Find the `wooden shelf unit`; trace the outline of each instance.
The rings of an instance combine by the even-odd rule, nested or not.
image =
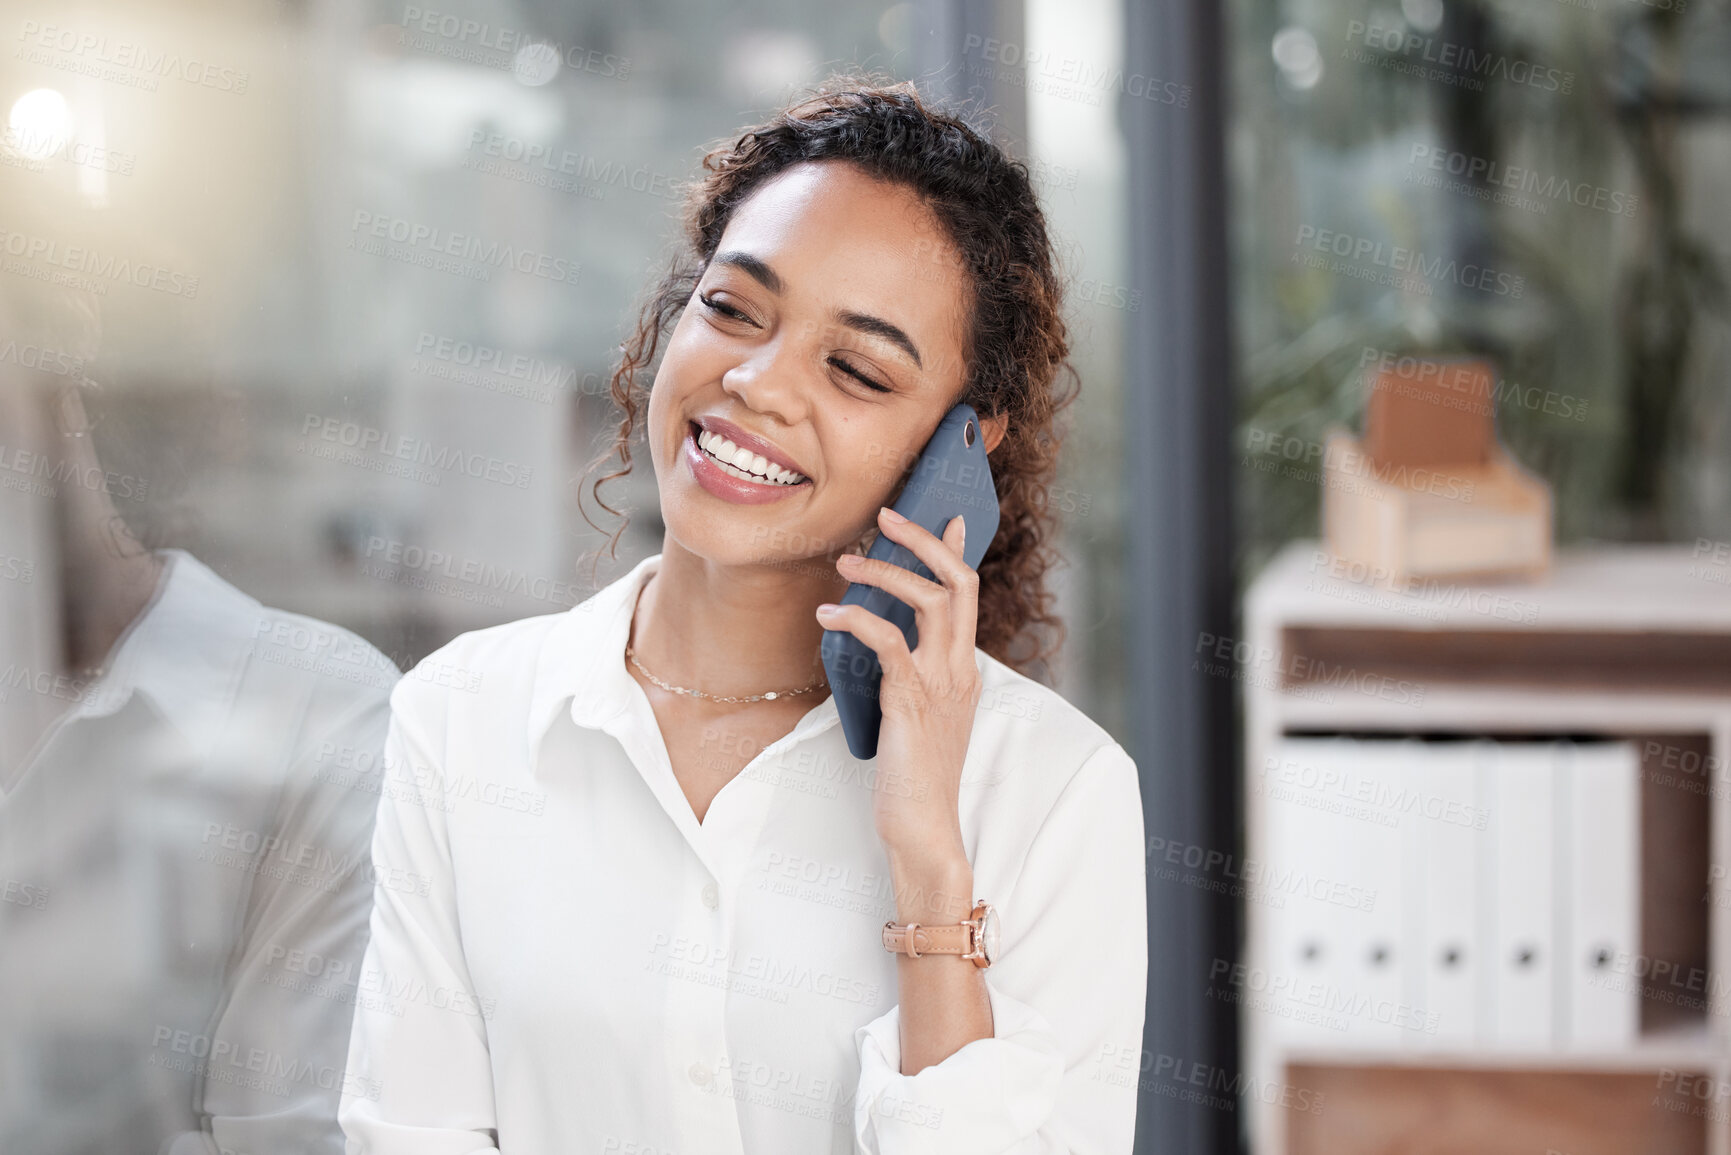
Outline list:
[[[1239,1014],[1243,1054],[1250,1087],[1299,1085],[1327,1091],[1327,1111],[1313,1115],[1281,1106],[1278,1096],[1245,1097],[1250,1149],[1260,1155],[1349,1155],[1363,1151],[1528,1151],[1551,1119],[1557,1141],[1535,1148],[1579,1155],[1632,1150],[1731,1155],[1731,1003],[1721,988],[1731,986],[1731,885],[1724,870],[1708,871],[1706,902],[1666,913],[1649,882],[1731,862],[1731,574],[1697,561],[1692,546],[1596,547],[1562,551],[1543,580],[1388,589],[1333,563],[1317,542],[1294,542],[1265,569],[1247,593],[1237,672],[1245,687],[1245,859],[1260,859],[1267,835],[1265,803],[1253,780],[1275,745],[1287,736],[1326,734],[1532,738],[1602,736],[1652,741],[1693,751],[1704,771],[1657,794],[1643,764],[1643,943],[1698,940],[1705,957],[1711,999],[1705,1013],[1670,1017],[1643,1004],[1641,1036],[1627,1049],[1590,1051],[1406,1050],[1282,1043],[1254,1009]],[[1268,913],[1248,901],[1244,963],[1269,966]],[[1655,1075],[1678,1071],[1686,1083],[1663,1107]],[[1709,1078],[1727,1096],[1700,1102],[1698,1078]],[[1422,695],[1388,693],[1385,679],[1422,686]]]

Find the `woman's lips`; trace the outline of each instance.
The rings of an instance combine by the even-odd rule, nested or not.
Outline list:
[[[682,447],[684,459],[699,485],[712,494],[730,502],[741,504],[765,504],[780,500],[812,486],[809,479],[793,485],[747,481],[728,472],[696,444],[696,428],[689,423]]]

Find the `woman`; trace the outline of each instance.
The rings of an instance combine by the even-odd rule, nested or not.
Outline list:
[[[341,1119],[365,1152],[1114,1152],[1131,1146],[1146,970],[1141,808],[1134,764],[1110,736],[1054,693],[1010,667],[1042,656],[1051,516],[1041,499],[1054,471],[1055,382],[1068,351],[1049,239],[1025,170],[960,122],[925,107],[910,87],[836,81],[707,157],[687,209],[687,252],[653,293],[613,382],[622,469],[642,410],[666,528],[663,550],[571,611],[463,635],[428,660],[467,678],[405,678],[394,695],[386,775],[420,790],[384,792],[373,851],[379,882]],[[977,575],[963,564],[959,517],[939,539],[886,510],[939,419],[960,399],[980,412],[1003,520]],[[875,758],[850,759],[818,658],[824,629],[851,632],[881,656],[883,724]],[[918,646],[861,607],[836,607],[851,581],[880,585],[917,609]],[[907,546],[939,577],[935,582],[857,556],[875,531]],[[666,344],[646,398],[640,376]]]

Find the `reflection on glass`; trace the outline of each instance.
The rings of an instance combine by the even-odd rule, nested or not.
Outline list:
[[[358,637],[324,622],[266,608],[182,549],[146,550],[115,505],[143,480],[103,466],[85,397],[100,388],[82,375],[101,331],[94,300],[70,290],[0,285],[0,332],[26,354],[0,362],[0,735],[0,1151],[90,1153],[341,1151],[334,1120],[375,878],[368,857],[373,814],[384,773],[378,757],[395,666]]]

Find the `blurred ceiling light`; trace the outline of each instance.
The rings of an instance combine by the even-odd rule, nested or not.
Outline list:
[[[1286,81],[1295,89],[1306,90],[1314,87],[1323,74],[1323,64],[1317,44],[1312,34],[1303,27],[1289,26],[1279,31],[1272,41],[1272,55]]]
[[[362,57],[348,68],[347,101],[356,141],[368,156],[413,169],[433,170],[459,166],[467,158],[485,159],[489,147],[512,149],[520,156],[527,145],[549,145],[558,138],[565,125],[564,103],[556,92],[524,87],[504,72],[430,60],[384,60]]]
[[[905,2],[892,5],[883,13],[878,24],[878,34],[881,42],[894,53],[908,52],[912,46],[913,14],[914,4]]]
[[[795,90],[816,80],[821,66],[821,55],[818,45],[812,38],[797,32],[766,29],[739,33],[729,38],[723,53],[723,71],[728,90],[737,98],[750,102],[784,99]]]
[[[539,86],[550,82],[558,72],[561,62],[558,48],[548,43],[532,42],[523,45],[515,54],[513,70],[518,81],[528,86]]]
[[[53,155],[64,146],[72,131],[72,114],[65,97],[59,91],[44,88],[27,92],[12,105],[8,120],[9,135],[8,144],[17,152],[32,159],[44,159]]]
[[[1422,32],[1433,32],[1441,26],[1444,14],[1443,0],[1401,0],[1400,7],[1406,22],[1416,30]]]

